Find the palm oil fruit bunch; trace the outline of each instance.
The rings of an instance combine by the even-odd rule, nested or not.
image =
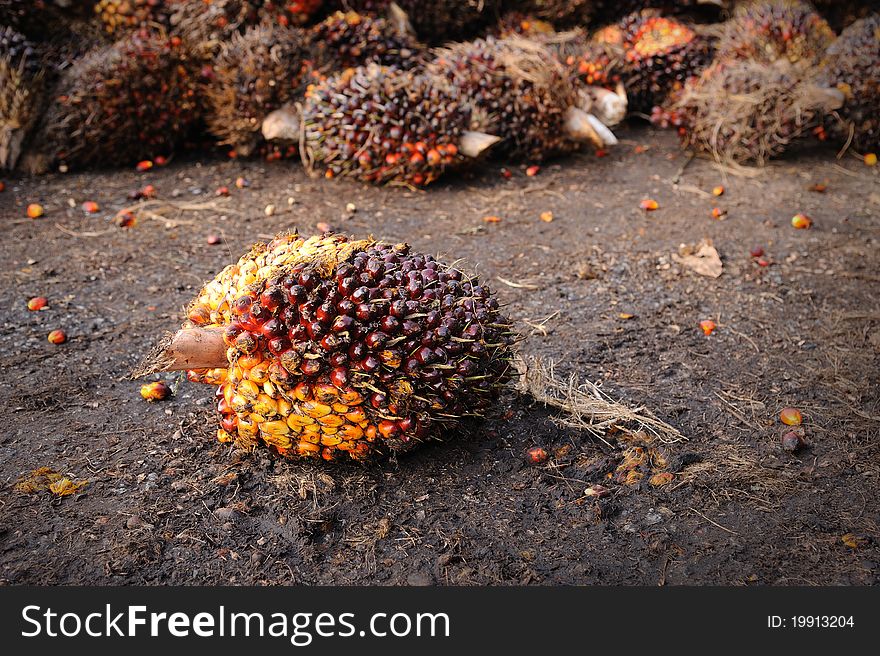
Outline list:
[[[623,51],[622,74],[631,108],[638,112],[649,113],[655,105],[662,103],[669,94],[681,89],[689,78],[699,74],[710,62],[713,56],[713,43],[687,25],[675,19],[658,15],[651,10],[628,15],[618,23],[599,31],[595,37],[595,42],[620,47]]]
[[[838,90],[817,84],[799,67],[782,58],[771,64],[750,60],[735,60],[717,61],[704,71],[700,78],[690,80],[670,110],[680,127],[686,144],[724,163],[749,164],[763,164],[769,159],[780,154],[793,142],[809,134],[820,122],[822,117],[842,104],[844,95]]]
[[[830,47],[819,72],[820,83],[832,86],[842,92],[845,98],[843,107],[836,113],[840,120],[830,118],[826,123],[829,132],[844,143],[852,134],[852,147],[864,152],[878,152],[880,148],[880,13],[857,21],[846,28]]]
[[[437,51],[435,59],[426,68],[433,80],[459,90],[470,108],[475,128],[502,138],[496,149],[505,156],[539,162],[549,156],[573,151],[579,147],[579,140],[572,137],[568,123],[577,106],[577,95],[563,68],[548,49],[535,41],[518,38],[499,40],[489,37],[470,42],[455,44]]]
[[[433,44],[437,44],[470,38],[495,22],[499,15],[503,0],[403,0],[336,0],[336,4],[342,9],[387,16],[393,10],[392,3],[402,10],[420,40]]]
[[[141,30],[130,34],[110,46],[89,53],[62,74],[34,140],[34,145],[47,166],[63,163],[71,167],[122,165],[168,153],[185,137],[196,118],[196,85],[184,52],[178,41],[162,33],[154,33]]]
[[[23,36],[9,27],[0,27],[0,169],[10,169],[14,168],[21,153],[24,142],[34,124],[41,106],[43,81],[44,76],[42,60],[34,45]]]
[[[469,126],[470,115],[452,89],[416,72],[372,64],[343,72],[307,89],[303,112],[305,160],[308,167],[323,169],[325,177],[353,177],[371,183],[394,183],[415,186],[424,186],[434,181],[447,169],[462,165],[465,160],[459,146]]]
[[[213,75],[203,84],[203,96],[205,103],[205,121],[210,132],[223,145],[229,145],[240,155],[246,156],[254,152],[261,140],[260,129],[265,117],[291,100],[300,88],[306,48],[304,35],[299,28],[277,26],[265,23],[248,29],[242,34],[236,33],[223,45],[213,63]]]
[[[305,239],[289,234],[257,246],[205,286],[189,310],[185,329],[222,328],[227,366],[190,372],[190,379],[218,385],[219,439],[246,449],[260,444],[283,456],[364,459],[373,454],[406,451],[466,417],[483,415],[509,376],[512,333],[488,287],[428,255],[413,253],[406,244],[395,245],[328,234]]]
[[[336,71],[372,63],[404,69],[412,68],[422,63],[424,49],[412,35],[403,30],[391,20],[363,15],[353,11],[344,12],[338,11],[310,29],[309,36],[315,65],[319,70]]]
[[[755,0],[737,6],[732,18],[725,23],[718,47],[718,58],[730,58],[751,59],[768,63],[782,58],[794,63],[802,62],[805,66],[814,66],[821,61],[828,46],[833,42],[835,35],[827,22],[818,14],[810,3],[802,0]]]
[[[116,35],[152,23],[159,23],[164,25],[167,20],[167,5],[171,4],[176,0],[98,0],[94,6],[94,11],[107,33]]]

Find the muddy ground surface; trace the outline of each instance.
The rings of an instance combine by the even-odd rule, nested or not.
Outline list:
[[[880,484],[880,171],[824,147],[799,153],[751,177],[728,175],[702,160],[688,161],[672,134],[632,127],[607,158],[586,154],[550,163],[534,178],[513,167],[510,180],[491,162],[476,176],[444,180],[425,193],[309,178],[296,163],[178,161],[144,174],[132,170],[5,180],[0,206],[2,276],[0,350],[0,582],[7,584],[731,584],[736,585],[877,584]],[[213,389],[169,376],[177,391],[169,401],[149,405],[126,375],[160,335],[176,326],[199,285],[258,240],[289,228],[315,233],[319,221],[350,234],[402,241],[473,268],[496,289],[524,337],[522,353],[556,361],[558,373],[596,382],[614,399],[648,409],[688,438],[669,445],[621,430],[601,437],[557,425],[554,411],[513,393],[502,399],[496,416],[397,460],[370,465],[281,462],[262,452],[238,452],[214,441]],[[111,224],[129,192],[149,182],[176,203],[210,203],[201,211],[163,209],[127,230]],[[15,482],[44,465],[87,485],[70,497],[16,491]],[[680,247],[711,238],[725,266],[718,279],[695,274],[673,258]],[[793,454],[781,448],[779,410],[790,404],[802,410],[808,447]],[[528,464],[524,453],[537,444],[551,453],[544,465]],[[793,230],[789,221],[796,211],[814,218],[812,230]],[[29,313],[25,301],[40,294],[49,298],[49,309]],[[24,206],[33,201],[47,207],[44,219],[26,219]],[[55,347],[45,337],[55,327],[68,331],[69,342]],[[86,217],[79,206],[85,199],[100,202],[102,212]],[[584,492],[597,484],[611,492],[599,501]],[[650,196],[661,208],[645,214],[638,204]],[[698,326],[706,318],[718,324],[709,337]],[[728,211],[723,221],[709,216],[714,205]],[[231,188],[228,200],[214,197],[221,184]],[[764,267],[748,251],[763,246]],[[719,183],[727,190],[719,199],[708,193]],[[239,175],[251,181],[245,190],[232,184]],[[223,237],[219,246],[206,243],[209,233]],[[814,183],[828,184],[824,194],[808,189]]]

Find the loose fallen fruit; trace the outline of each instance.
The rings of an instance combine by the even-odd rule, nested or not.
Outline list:
[[[548,459],[548,454],[544,448],[535,446],[531,448],[527,451],[527,457],[529,461],[533,464],[540,464],[544,462]]]
[[[141,396],[146,400],[152,402],[164,400],[171,395],[171,389],[164,381],[155,381],[141,386],[140,391]]]
[[[801,425],[802,421],[802,414],[798,409],[791,407],[784,407],[780,413],[780,419],[785,425],[796,426]]]
[[[792,217],[791,222],[792,226],[797,229],[807,229],[811,227],[812,221],[809,217],[802,213],[798,213]]]
[[[229,196],[230,194],[229,188],[226,186],[221,186],[215,192],[217,196]]]
[[[162,156],[158,156],[156,157],[153,160],[156,166],[163,166],[167,164],[168,160],[164,157]]]
[[[802,448],[805,444],[804,440],[798,432],[794,430],[790,430],[783,433],[781,440],[783,449],[790,452],[795,452]]]
[[[40,204],[32,203],[27,206],[27,216],[34,219],[44,216],[44,208]]]
[[[82,204],[82,208],[84,212],[89,213],[97,213],[100,209],[98,203],[91,201],[87,201]]]
[[[238,177],[235,181],[235,185],[237,188],[242,189],[250,186],[250,182],[246,178],[242,177]]]
[[[512,172],[506,168],[501,167],[500,171],[501,175],[506,179],[510,179],[512,176]]]
[[[640,208],[645,211],[653,211],[658,209],[659,205],[657,201],[652,199],[645,199],[640,202]]]
[[[58,329],[50,332],[47,339],[50,343],[58,345],[63,343],[67,341],[67,334],[62,330]]]
[[[703,320],[699,324],[705,335],[711,335],[713,331],[714,331],[716,327],[716,323],[712,320]]]
[[[712,194],[717,197],[723,195],[725,191],[725,189],[723,186],[719,185],[720,186],[715,186],[712,191]]]
[[[207,236],[206,241],[208,245],[216,245],[221,244],[222,240],[220,236],[215,234],[211,234]]]
[[[815,183],[808,188],[808,190],[819,193],[825,193],[827,190],[827,184],[823,183]]]
[[[864,164],[871,167],[876,166],[878,161],[878,156],[874,153],[869,153],[864,155]]]
[[[150,170],[153,166],[153,162],[149,160],[145,160],[138,162],[136,166],[136,170],[140,172],[144,172]]]
[[[553,221],[554,220],[554,216],[552,211],[545,211],[540,214],[540,220],[548,223]]]
[[[714,207],[711,211],[711,214],[714,219],[721,219],[726,215],[726,211],[718,207]]]
[[[483,221],[487,223],[500,223],[502,220],[502,218],[498,216],[492,215],[488,216],[483,217]]]
[[[2,181],[0,181],[0,192],[1,194],[4,190],[5,192],[5,183]]]
[[[116,217],[115,222],[121,227],[126,228],[130,228],[135,226],[137,222],[137,218],[135,214],[130,211],[125,210],[119,212]]]
[[[540,170],[540,166],[536,165],[532,165],[527,168],[525,172],[528,177],[532,177],[536,176],[539,172]]]
[[[755,246],[750,249],[750,255],[753,257],[760,257],[764,255],[764,251],[763,247],[759,246]]]
[[[35,297],[28,300],[27,306],[30,311],[37,311],[42,309],[47,306],[48,300],[44,297]]]
[[[318,222],[316,225],[316,230],[320,233],[328,233],[332,232],[332,228],[329,223],[323,222]]]

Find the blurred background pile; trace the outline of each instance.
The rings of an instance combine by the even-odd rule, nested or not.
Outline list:
[[[298,160],[317,174],[412,186],[425,186],[448,170],[473,165],[485,156],[530,163],[585,147],[604,148],[615,145],[614,129],[622,120],[645,121],[679,131],[683,146],[728,164],[762,164],[799,141],[819,139],[862,153],[877,151],[880,132],[880,19],[876,1],[829,2],[704,0],[611,2],[607,0],[396,0],[0,0],[0,167],[30,173],[124,165],[185,152]]]

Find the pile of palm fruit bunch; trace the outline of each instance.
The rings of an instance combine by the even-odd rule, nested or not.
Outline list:
[[[347,456],[360,460],[376,455],[407,451],[467,417],[482,416],[510,376],[513,334],[489,288],[457,269],[411,250],[408,246],[327,234],[306,239],[287,234],[257,245],[205,285],[188,311],[185,327],[163,346],[144,371],[187,369],[190,380],[216,385],[220,420],[217,438],[241,448],[266,447],[280,456],[334,459]]]
[[[851,145],[858,151],[865,153],[880,151],[880,14],[875,14],[858,20],[847,27],[829,48],[817,76],[820,84],[840,91],[844,97],[844,105],[832,116],[826,119],[826,129],[838,142]]]
[[[713,59],[714,41],[708,37],[699,33],[692,27],[674,18],[663,16],[652,9],[627,15],[619,21],[598,31],[593,37],[593,43],[606,45],[605,57],[609,48],[617,48],[621,54],[617,69],[626,89],[631,111],[648,114],[672,94],[680,90],[689,79],[698,75]]]
[[[722,26],[716,59],[698,78],[693,78],[654,117],[658,122],[678,126],[686,145],[724,162],[761,164],[783,153],[793,144],[815,135],[825,138],[828,115],[835,113],[862,115],[859,105],[864,97],[870,106],[872,74],[876,91],[876,37],[866,28],[861,39],[835,38],[833,30],[809,3],[798,0],[760,0],[738,5],[731,19]],[[866,65],[854,64],[867,82],[865,90],[846,96],[846,72],[831,73],[837,62],[870,62]],[[875,39],[874,55],[861,53]],[[857,130],[870,133],[871,123],[869,119]],[[856,120],[849,124],[856,131]]]
[[[496,22],[504,4],[504,0],[434,0],[427,2],[420,0],[333,0],[327,4],[345,11],[353,10],[362,13],[380,15],[388,15],[390,11],[397,13],[411,24],[415,34],[421,41],[432,44],[442,44],[449,41],[457,41],[473,38]]]
[[[471,109],[465,104],[459,91],[450,85],[439,83],[423,73],[372,64],[344,71],[308,88],[302,114],[304,156],[308,167],[323,171],[326,178],[351,177],[367,182],[424,186],[437,179],[446,169],[460,167],[467,161],[469,129],[473,121]]]
[[[30,166],[33,170],[45,170],[54,165],[77,168],[110,164],[122,164],[172,151],[187,135],[197,117],[197,85],[195,77],[187,65],[186,54],[179,41],[162,32],[144,31],[132,33],[114,43],[87,54],[62,73],[33,139]]]
[[[502,139],[492,152],[511,158],[540,161],[550,156],[575,151],[582,142],[589,141],[599,147],[616,143],[613,135],[594,117],[579,108],[576,89],[551,51],[541,43],[516,37],[499,40],[489,37],[450,46],[437,51],[435,59],[428,64],[427,72],[436,85],[446,85],[459,91],[471,111],[472,127]]]
[[[261,125],[268,115],[297,97],[306,72],[303,67],[304,55],[307,46],[305,36],[300,29],[268,24],[251,26],[243,33],[235,33],[223,44],[213,63],[211,74],[203,83],[203,99],[207,129],[220,145],[230,146],[237,155],[246,156],[254,152],[262,142]]]
[[[328,177],[350,177],[369,182],[422,186],[435,180],[446,170],[459,169],[494,142],[491,155],[534,161],[575,151],[586,141],[600,147],[616,141],[609,129],[630,113],[679,130],[687,146],[728,161],[761,163],[811,134],[863,150],[876,147],[876,14],[865,17],[870,2],[820,3],[820,8],[846,29],[838,38],[824,16],[805,0],[626,0],[446,0],[430,3],[396,0],[0,0],[0,74],[4,83],[0,100],[0,166],[18,165],[30,171],[132,163],[194,145],[222,146],[237,156],[301,157],[309,168]],[[730,11],[729,21],[704,25]]]

